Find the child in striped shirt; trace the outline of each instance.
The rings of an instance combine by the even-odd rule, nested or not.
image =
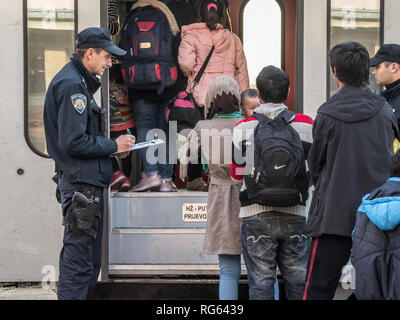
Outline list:
[[[132,107],[129,100],[127,87],[123,85],[123,83],[120,64],[115,64],[109,69],[110,113],[110,137],[115,140],[119,135],[130,134],[134,134],[135,122],[133,115]],[[112,181],[110,186],[112,191],[127,192],[130,188],[130,179],[132,163],[132,153],[129,156],[121,160],[114,158],[112,159],[113,169]]]

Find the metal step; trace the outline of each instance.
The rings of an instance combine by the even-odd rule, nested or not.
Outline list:
[[[110,208],[109,239],[109,275],[166,274],[186,274],[213,275],[219,272],[217,256],[204,255],[202,251],[206,223],[204,207],[206,208],[208,192],[197,192],[179,191],[174,193],[148,192],[135,193],[129,192],[111,194]]]

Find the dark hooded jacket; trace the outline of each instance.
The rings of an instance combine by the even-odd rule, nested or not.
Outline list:
[[[355,268],[356,282],[356,295],[358,300],[400,300],[400,294],[400,188],[400,178],[390,178],[385,184],[364,197],[357,213],[356,226],[353,233],[353,245],[351,257],[352,264]]]
[[[312,180],[315,188],[307,222],[307,230],[311,237],[317,237],[324,234],[344,236],[350,237],[355,224],[357,209],[363,196],[384,183],[389,176],[389,165],[393,151],[393,142],[397,127],[391,107],[384,98],[374,93],[367,87],[358,88],[349,86],[345,86],[320,107],[313,128],[313,144],[308,155],[308,162]]]

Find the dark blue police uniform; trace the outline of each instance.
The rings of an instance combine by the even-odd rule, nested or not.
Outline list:
[[[383,44],[377,52],[375,56],[371,58],[370,62],[370,66],[373,67],[379,66],[378,65],[383,62],[392,62],[396,63],[400,65],[400,45],[396,44]],[[400,78],[398,80],[386,86],[385,90],[381,94],[388,102],[392,107],[394,111],[395,118],[400,128]]]
[[[100,86],[100,80],[88,71],[75,53],[70,62],[63,67],[56,75],[51,82],[46,95],[44,113],[44,123],[48,153],[54,160],[61,173],[58,185],[60,191],[63,214],[63,222],[65,226],[62,252],[60,254],[58,293],[58,299],[88,299],[92,297],[101,266],[101,249],[103,222],[103,189],[108,187],[111,179],[112,167],[109,155],[117,151],[118,146],[116,142],[105,137],[101,130],[101,111],[93,96]],[[98,197],[98,209],[89,233],[74,229],[75,221],[72,202],[73,195],[77,191],[93,199]],[[102,48],[113,53],[124,54],[124,51],[114,46],[107,30],[100,28],[89,28],[82,31],[77,37],[78,48]]]

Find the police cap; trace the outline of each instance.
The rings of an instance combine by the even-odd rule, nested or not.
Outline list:
[[[109,30],[103,28],[95,27],[91,27],[83,30],[77,35],[75,43],[75,47],[78,49],[101,48],[105,50],[110,52],[115,55],[122,56],[126,54],[126,51],[118,47],[113,44]]]
[[[394,44],[383,44],[376,54],[370,61],[370,67],[374,67],[378,65],[383,62],[395,62],[400,64],[400,45]]]

